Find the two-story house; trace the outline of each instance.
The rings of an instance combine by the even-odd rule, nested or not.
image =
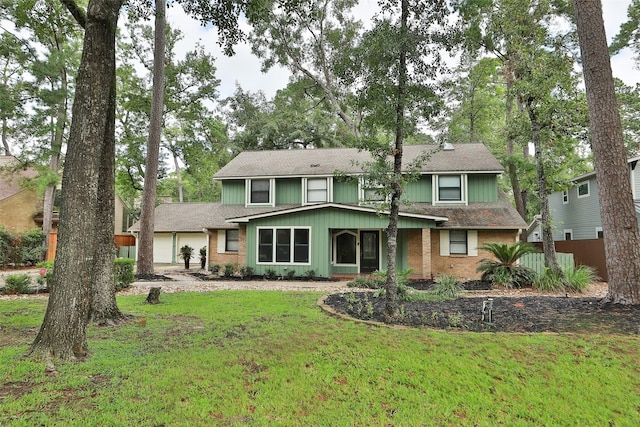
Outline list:
[[[601,239],[603,236],[602,221],[600,213],[599,194],[595,171],[572,179],[572,184],[569,189],[553,193],[549,195],[550,212],[552,217],[553,235],[555,241],[595,239]],[[640,157],[635,157],[628,160],[629,171],[634,202],[636,206],[636,214],[640,224],[640,167],[637,167]],[[539,241],[540,231],[532,228],[528,237],[528,241]]]
[[[257,275],[270,270],[284,276],[293,269],[296,275],[306,275],[311,269],[319,277],[347,277],[386,269],[386,228],[388,224],[388,213],[380,210],[381,193],[365,180],[362,168],[371,158],[369,152],[348,148],[258,151],[242,152],[213,176],[222,183],[222,199],[219,205],[212,204],[205,227],[209,237],[208,261],[210,265],[230,263],[252,267]],[[414,277],[428,278],[443,273],[465,278],[477,277],[477,262],[487,254],[478,253],[478,246],[487,242],[515,242],[526,225],[498,186],[498,178],[504,169],[483,144],[447,145],[443,150],[433,145],[409,145],[404,147],[403,162],[406,166],[425,153],[430,157],[420,165],[418,177],[406,185],[398,223],[397,268],[412,269]]]

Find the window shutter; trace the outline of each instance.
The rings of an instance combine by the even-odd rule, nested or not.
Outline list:
[[[449,231],[447,230],[440,230],[440,256],[449,256],[450,254],[450,248]]]
[[[468,255],[471,256],[478,256],[478,234],[477,230],[468,230],[467,235]]]
[[[217,253],[225,253],[226,247],[226,231],[224,230],[218,230],[217,239]]]

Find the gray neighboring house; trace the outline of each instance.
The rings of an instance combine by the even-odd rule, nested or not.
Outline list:
[[[566,191],[555,192],[549,195],[549,202],[553,225],[553,236],[555,241],[572,240],[599,239],[603,237],[602,223],[599,202],[599,193],[595,172],[591,172],[572,179],[573,185]],[[628,160],[634,203],[636,207],[636,215],[640,224],[640,168],[638,164],[640,157],[635,157]],[[528,229],[528,242],[541,241],[540,228],[536,218]]]

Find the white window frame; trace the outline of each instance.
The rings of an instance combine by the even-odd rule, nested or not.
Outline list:
[[[562,203],[564,204],[568,204],[569,202],[569,192],[568,190],[564,190],[562,193]]]
[[[440,256],[447,256],[462,257],[466,256],[470,257],[474,257],[478,256],[478,230],[472,230],[466,229],[467,237],[467,254],[450,254],[450,230],[439,230],[440,238]]]
[[[603,228],[601,227],[595,227],[595,238],[597,239],[604,238],[599,236],[599,233],[602,233],[603,235]]]
[[[432,184],[433,204],[468,204],[468,174],[447,174],[433,175]],[[441,176],[456,176],[460,177],[460,190],[461,196],[460,200],[440,200],[439,189],[439,181]]]
[[[366,180],[362,177],[359,181],[359,197],[360,205],[366,205],[377,204],[388,203],[390,199],[390,195],[388,194],[382,199],[370,200],[372,199],[366,199],[365,197],[367,190],[371,190],[382,189],[385,187],[381,184],[371,185],[367,185]]]
[[[359,233],[354,232],[349,230],[343,230],[333,235],[332,240],[332,258],[334,266],[349,267],[357,267],[359,259],[358,255],[359,239]],[[342,235],[347,234],[351,235],[355,238],[355,242],[354,257],[355,263],[351,264],[338,263],[337,256],[337,238]]]
[[[245,180],[245,206],[275,206],[275,179],[271,178],[251,178]],[[268,202],[254,203],[251,202],[252,186],[253,181],[269,181],[269,198]]]
[[[564,229],[563,232],[563,240],[567,241],[568,240],[574,240],[573,237],[573,230],[571,229]],[[566,238],[567,234],[570,236],[570,239],[568,239]]]
[[[328,203],[332,202],[333,192],[333,181],[331,177],[312,177],[308,178],[303,178],[302,184],[302,195],[303,205],[319,204],[324,203]],[[319,181],[322,180],[326,180],[326,194],[325,201],[308,201],[308,193],[309,189],[308,187],[309,181],[315,181],[315,180]]]
[[[577,198],[585,198],[590,196],[590,183],[588,180],[578,183],[576,186]],[[580,187],[584,186],[582,185],[586,185],[587,190],[586,194],[581,195],[580,192]]]
[[[268,226],[266,227],[256,227],[256,264],[261,265],[311,265],[312,253],[312,227],[284,226]],[[276,261],[277,253],[277,237],[276,230],[290,230],[290,255],[289,262],[282,262]],[[308,262],[295,262],[295,230],[308,230]],[[259,261],[260,252],[260,230],[272,230],[272,262]]]

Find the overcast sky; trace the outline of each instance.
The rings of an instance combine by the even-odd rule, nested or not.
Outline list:
[[[219,89],[220,99],[233,95],[237,83],[246,91],[254,92],[260,90],[264,91],[269,97],[273,96],[277,90],[286,87],[290,73],[286,69],[275,67],[265,74],[260,71],[260,61],[252,54],[249,45],[242,44],[235,47],[236,56],[226,57],[215,42],[216,38],[215,29],[202,27],[199,23],[186,16],[180,7],[173,7],[168,9],[168,18],[171,25],[175,28],[179,28],[184,34],[184,39],[177,49],[185,52],[192,49],[196,41],[200,41],[216,58],[217,77],[222,81]],[[630,0],[602,0],[604,17],[607,34],[610,40],[618,31],[620,25],[626,18],[626,13]],[[628,84],[634,84],[640,81],[640,71],[633,65],[633,55],[627,50],[612,58],[612,66],[614,77],[618,77]],[[357,15],[368,18],[377,7],[377,0],[360,0]]]

